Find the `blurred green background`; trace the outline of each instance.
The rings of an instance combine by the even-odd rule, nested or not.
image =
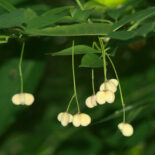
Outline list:
[[[117,129],[117,125],[122,119],[122,113],[119,93],[117,90],[115,103],[111,105],[106,104],[102,106],[98,106],[92,109],[88,109],[85,105],[85,99],[92,94],[91,81],[91,69],[87,68],[78,68],[82,56],[75,56],[75,66],[77,86],[78,95],[82,112],[88,113],[92,119],[92,124],[85,128],[82,127],[76,128],[71,125],[63,128],[57,120],[57,114],[61,112],[65,111],[68,102],[73,93],[73,88],[71,62],[71,56],[67,56],[53,57],[46,54],[59,51],[71,46],[73,39],[78,44],[83,44],[91,46],[92,42],[98,37],[37,37],[27,38],[23,63],[24,88],[25,92],[30,92],[34,94],[35,98],[35,102],[31,107],[17,106],[13,105],[10,98],[15,94],[19,92],[20,86],[20,81],[18,71],[18,66],[21,47],[21,42],[15,39],[10,39],[8,43],[0,45],[0,110],[0,155],[154,155],[155,153],[155,75],[155,50],[154,45],[155,39],[154,35],[150,35],[146,39],[119,41],[121,40],[111,40],[111,47],[118,47],[115,57],[112,58],[116,66],[120,79],[125,99],[127,114],[127,121],[133,125],[135,131],[133,136],[128,138],[124,137]],[[29,7],[41,13],[51,8],[68,5],[76,5],[75,1],[69,0],[54,1],[46,0],[7,0],[19,8],[25,8]],[[104,80],[103,68],[95,69],[95,87],[97,91],[99,86]],[[154,0],[144,0],[136,7],[140,10],[154,5]],[[114,78],[114,72],[108,63],[108,78]],[[70,112],[73,114],[77,112],[76,105],[77,104],[73,103]],[[84,3],[87,1],[80,1]]]

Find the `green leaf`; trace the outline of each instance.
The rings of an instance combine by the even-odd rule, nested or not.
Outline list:
[[[126,4],[121,7],[122,8],[117,8],[109,10],[107,12],[108,15],[115,20],[118,20],[121,16],[125,14],[125,11],[128,10],[126,9],[130,7],[131,8],[136,6],[142,2],[142,0],[135,0],[137,1],[131,0],[133,1],[130,1]]]
[[[42,14],[43,13],[49,10],[50,10],[50,6],[45,4],[46,3],[32,3],[29,5],[29,9],[30,8],[37,12],[38,13]],[[29,1],[30,0],[28,0],[28,1]]]
[[[97,55],[92,53],[89,53],[85,55],[82,57],[81,63],[79,67],[82,67],[95,68],[103,67],[103,62],[101,58]]]
[[[42,16],[53,15],[64,12],[64,11],[68,10],[68,12],[70,8],[73,8],[73,6],[63,6],[65,7],[54,8],[49,10],[42,14]]]
[[[33,19],[39,16],[37,14],[34,10],[30,9],[32,8],[27,8],[25,11],[25,22],[27,23]]]
[[[131,31],[117,31],[109,33],[109,35],[108,35],[110,38],[124,40],[132,39],[132,38],[141,36],[144,37],[150,32],[154,30],[155,26],[155,22],[151,22],[153,23],[148,23],[143,25],[135,30]]]
[[[25,33],[32,36],[80,36],[97,35],[107,35],[111,30],[112,26],[108,24],[98,23],[90,24],[86,23],[88,24],[76,24],[65,26],[59,26],[53,27],[37,30],[33,29],[35,30],[26,30]]]
[[[0,28],[8,28],[20,26],[25,22],[25,18],[24,11],[26,10],[22,9],[18,9],[18,10],[13,11],[9,13],[4,14],[0,16]]]
[[[113,30],[117,30],[118,29],[124,25],[134,20],[134,21],[138,23],[141,22],[146,19],[150,17],[155,15],[155,7],[151,7],[146,9],[141,11],[140,11],[126,17],[125,17],[117,22],[113,25]]]
[[[135,35],[145,36],[150,32],[154,30],[155,26],[155,22],[151,22],[153,23],[149,23],[145,24],[139,28],[137,29],[135,33],[137,34]]]
[[[109,35],[108,35],[110,38],[123,40],[127,40],[133,38],[135,36],[133,31],[118,31],[114,32],[109,33]]]
[[[65,13],[66,16],[62,17],[61,19],[56,22],[58,23],[62,23],[60,24],[65,23],[66,24],[67,23],[71,23],[76,22],[74,18],[73,20],[73,16],[72,18],[71,15],[70,10],[76,7],[73,6],[66,6],[62,7],[56,8],[46,11],[48,12],[43,13],[42,16],[52,15],[50,16],[55,15],[57,15],[61,13]],[[66,14],[67,13],[69,14]]]
[[[10,3],[6,0],[0,0],[0,6],[10,12],[16,10],[16,8]]]
[[[81,22],[87,21],[89,16],[93,13],[94,9],[82,10],[78,8],[72,8],[70,12],[71,12],[71,14],[72,18],[76,21]]]
[[[77,53],[77,55],[89,53],[101,53],[101,52],[88,46],[84,45],[76,45],[78,46],[74,46],[74,54],[76,55]],[[72,55],[72,47],[65,49],[61,51],[53,53],[50,54],[53,56],[61,56],[68,55]]]
[[[67,7],[63,7],[52,9],[46,12],[40,16],[37,17],[33,19],[28,22],[27,23],[27,29],[33,29],[42,28],[46,26],[51,25],[59,21],[65,17],[67,15],[69,15],[69,8],[70,10],[71,6],[65,6]]]
[[[118,21],[118,19],[122,14],[123,16],[123,14],[125,11],[126,7],[124,5],[123,7],[110,10],[107,11],[107,14],[116,21],[117,19]]]
[[[28,22],[27,23],[27,29],[34,29],[41,28],[46,26],[51,25],[62,19],[65,15],[66,17],[67,11],[65,14],[63,11],[63,13],[55,15],[49,14],[45,14],[47,15],[37,17],[33,19]]]

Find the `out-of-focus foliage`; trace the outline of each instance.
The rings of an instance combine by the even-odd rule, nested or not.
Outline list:
[[[1,51],[0,63],[0,155],[80,155],[155,155],[155,136],[154,132],[155,128],[155,94],[155,52],[154,47],[155,9],[153,0],[142,0],[121,2],[122,6],[114,4],[110,0],[107,6],[101,1],[81,1],[84,7],[83,11],[79,8],[75,1],[67,0],[56,1],[44,0],[0,0],[0,53]],[[91,68],[95,68],[95,89],[98,90],[100,84],[104,81],[104,77],[101,58],[101,48],[91,48],[95,40],[98,46],[98,36],[110,37],[110,41],[105,45],[109,48],[107,53],[111,55],[119,75],[126,105],[127,121],[133,125],[135,130],[134,135],[129,138],[123,137],[117,128],[117,124],[122,120],[122,110],[119,92],[116,93],[116,101],[111,105],[106,104],[89,110],[85,105],[85,99],[92,94],[91,77]],[[92,124],[85,128],[75,128],[71,125],[63,128],[57,120],[57,114],[65,110],[68,102],[73,93],[73,88],[71,64],[71,49],[72,40],[75,40],[75,54],[77,89],[82,112],[88,113],[92,118]],[[23,64],[24,90],[34,94],[35,98],[35,103],[30,107],[18,106],[12,105],[11,98],[14,94],[19,93],[20,87],[20,82],[18,68],[19,59],[21,48],[21,36],[26,40],[26,46],[24,54]],[[109,61],[107,65],[108,78],[114,78],[115,76]],[[73,101],[70,111],[73,114],[77,112],[76,105]]]
[[[130,0],[116,0],[118,1],[112,0],[92,0],[97,2],[99,2],[97,3],[103,4],[109,7],[117,7],[122,5],[128,2]]]

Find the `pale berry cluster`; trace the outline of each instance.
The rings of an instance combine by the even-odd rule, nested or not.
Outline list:
[[[106,52],[104,48],[103,42],[101,38],[99,38],[100,46],[101,44],[102,53],[104,68],[105,82],[101,84],[98,92],[97,93],[95,92],[94,81],[94,71],[92,68],[92,85],[93,95],[88,97],[85,102],[85,103],[88,108],[92,108],[98,105],[101,105],[107,103],[111,104],[114,102],[115,98],[115,93],[117,90],[118,85],[119,85],[120,95],[122,104],[123,112],[123,122],[118,124],[118,127],[124,136],[128,137],[132,135],[134,131],[132,125],[129,125],[131,124],[125,122],[125,106],[123,97],[120,84],[119,83],[119,79],[114,65],[109,55],[107,55],[112,66],[115,72],[117,79],[111,79],[107,80],[106,71]],[[72,123],[74,127],[84,126],[88,126],[91,122],[91,117],[88,115],[84,113],[80,113],[80,109],[76,91],[75,73],[74,68],[74,42],[73,40],[72,57],[72,66],[73,78],[74,90],[74,94],[71,99],[68,105],[66,112],[62,112],[58,114],[57,119],[58,117],[58,121],[60,121],[62,126],[66,126],[70,123]],[[68,111],[74,97],[76,98],[78,113],[72,116],[72,114],[68,113]],[[106,40],[109,41],[109,39]]]
[[[122,122],[123,123],[119,123],[118,126],[119,129],[124,136],[128,137],[133,135],[134,130],[131,124]]]
[[[25,105],[29,106],[32,105],[33,101],[34,103],[34,96],[32,94],[28,93],[21,93],[19,94],[15,94],[12,98],[12,102],[16,105]]]
[[[72,116],[70,113],[66,112],[63,112],[59,113],[57,117],[58,121],[60,121],[62,126],[66,126],[70,123],[74,124],[72,125],[76,127],[83,126],[88,126],[91,122],[91,117],[88,115],[84,113],[78,113]]]
[[[118,82],[116,79],[111,79],[109,80],[105,81],[107,82],[102,83],[99,90],[96,94],[97,95],[93,95],[87,98],[86,101],[86,106],[90,108],[92,108],[96,106],[97,106],[97,104],[101,105],[106,103],[106,102],[111,104],[112,103],[114,102],[115,98],[115,92],[117,91],[117,87],[119,83]]]

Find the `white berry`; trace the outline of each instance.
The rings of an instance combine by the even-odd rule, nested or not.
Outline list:
[[[117,87],[119,83],[118,80],[114,79],[110,79],[109,82],[111,82]]]
[[[106,102],[106,95],[105,91],[98,91],[96,94],[96,100],[98,104],[105,104]]]
[[[113,103],[115,99],[115,96],[113,92],[111,91],[105,91],[106,95],[106,102],[111,103]]]
[[[114,83],[110,82],[111,81],[107,81],[103,83],[102,83],[100,87],[100,91],[110,90],[111,91],[115,93],[117,90],[117,88]]]
[[[73,121],[72,122],[75,127],[79,127],[81,123],[81,119],[80,114],[75,114],[73,117]]]
[[[16,105],[25,105],[29,106],[32,105],[33,101],[34,103],[34,96],[32,94],[28,93],[21,93],[19,94],[15,94],[12,98],[12,102]]]
[[[97,106],[96,97],[97,96],[94,95],[90,96],[87,98],[85,103],[88,108],[92,108],[96,106]]]
[[[134,130],[131,124],[127,123],[122,123],[124,122],[120,123],[119,122],[118,127],[124,136],[128,137],[133,135]]]
[[[72,115],[67,112],[62,112],[60,113],[59,113],[57,117],[58,121],[60,121],[62,125],[62,126],[66,126],[70,123],[71,123],[73,118]]]
[[[84,126],[88,126],[91,122],[91,120],[90,116],[84,113],[77,113],[79,114],[75,114],[73,117],[73,121],[72,122],[75,127]]]
[[[113,103],[115,99],[115,96],[113,92],[108,90],[104,90],[106,91],[98,91],[96,95],[96,100],[98,104],[103,104],[107,102],[108,103]]]
[[[87,126],[91,123],[91,119],[90,116],[84,113],[81,113],[80,117],[81,115],[81,126]]]

